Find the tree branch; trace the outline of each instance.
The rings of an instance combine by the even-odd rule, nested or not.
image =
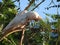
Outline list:
[[[36,8],[42,3],[46,0],[42,0],[41,2],[34,7],[31,11],[32,11]]]
[[[33,4],[35,0],[31,0],[33,1],[30,1],[29,5],[23,10],[26,10]]]
[[[23,28],[22,30],[22,34],[21,38],[20,43],[19,45],[22,45],[24,37],[25,30]]]
[[[11,34],[15,32],[22,31],[22,29],[18,27],[19,28],[17,28],[13,30],[9,29],[11,30],[8,30],[3,34],[2,35],[0,38],[0,42],[1,41],[4,39],[6,39],[4,38]],[[1,37],[2,37],[2,38],[1,39]]]

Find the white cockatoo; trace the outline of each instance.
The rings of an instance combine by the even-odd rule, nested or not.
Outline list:
[[[40,15],[36,12],[34,11],[29,11],[25,10],[21,12],[14,17],[16,18],[12,18],[14,19],[2,30],[2,33],[3,35],[10,30],[12,30],[18,27],[23,28],[27,25],[26,24],[32,20],[35,20],[36,21],[41,19]]]
[[[20,19],[23,19],[25,15],[23,17],[23,14],[27,13],[27,10],[23,10],[25,11],[22,11],[15,16],[15,18],[13,18],[13,20],[2,30],[2,34],[6,31],[15,27],[22,24],[20,22],[24,21]]]
[[[3,29],[3,33],[7,30],[16,28],[17,27],[24,28],[24,27],[29,21],[34,20],[40,20],[41,18],[37,12],[33,11],[29,11],[25,10],[26,11],[23,11],[16,15],[16,16],[7,26]]]

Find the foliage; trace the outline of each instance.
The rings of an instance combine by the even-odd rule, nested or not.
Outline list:
[[[3,26],[2,28],[6,26],[11,20],[12,18],[13,20],[13,18],[16,14],[17,10],[15,9],[16,5],[15,7],[14,3],[12,3],[12,0],[2,0],[2,2],[0,2],[0,26],[4,25]]]
[[[15,17],[16,14],[17,13],[17,10],[15,9],[16,6],[15,5],[12,0],[2,0],[2,2],[0,2],[0,33],[3,28],[6,27],[7,24],[13,19],[13,17]],[[12,45],[13,44],[13,45],[16,45],[13,43],[14,40],[13,40],[13,36],[12,35],[8,37],[11,39],[11,41],[7,39],[1,42],[0,42],[0,45]],[[12,37],[11,36],[12,36]],[[12,41],[12,42],[11,42]]]
[[[49,37],[50,35],[49,34],[51,32],[51,25],[54,25],[54,27],[58,29],[58,33],[60,34],[60,16],[55,14],[51,16],[50,14],[46,14],[48,16],[52,17],[52,19],[54,19],[57,22],[52,22],[51,23],[49,22],[48,18],[46,18],[46,20],[44,21],[43,20],[40,20],[39,22],[34,22],[33,24],[30,25],[30,26],[32,26],[32,27],[26,28],[25,37],[23,42],[24,45],[30,44],[30,45],[43,45],[44,42],[45,41],[46,45],[48,45],[48,42],[49,42]],[[2,0],[2,2],[0,2],[0,33],[3,28],[14,18],[18,10],[15,9],[16,5],[14,4],[14,1],[11,0]],[[6,38],[4,40],[0,42],[0,45],[18,45],[21,38],[21,34],[22,32],[16,32],[16,33],[14,33],[8,36],[7,38]],[[32,9],[33,10],[38,7],[42,2],[37,5],[35,5],[35,1],[37,1],[37,0],[35,0],[32,2],[32,0],[28,0],[30,2],[29,4],[30,4],[30,6],[28,6],[28,8],[25,9],[31,10],[30,6],[35,7],[35,8]],[[20,0],[15,0],[15,1],[19,2]],[[44,2],[44,0],[42,0]],[[35,27],[36,25],[37,27]],[[35,6],[36,6],[36,7]],[[57,20],[57,21],[56,20]],[[29,26],[29,25],[28,25]],[[38,25],[38,26],[37,25]],[[37,28],[38,27],[38,28]],[[27,29],[28,29],[28,30]]]

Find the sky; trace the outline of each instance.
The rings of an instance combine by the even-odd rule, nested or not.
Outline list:
[[[53,0],[54,2],[54,4],[53,3],[50,5],[49,5],[51,1],[51,0],[45,0],[45,2],[44,2],[40,5],[33,11],[36,11],[42,18],[43,19],[47,18],[46,17],[46,16],[43,12],[50,14],[57,14],[57,8],[51,8],[48,10],[44,8],[54,5],[58,5],[59,3],[60,5],[60,2],[58,2],[55,0]],[[21,10],[24,10],[27,5],[28,7],[28,3],[30,3],[26,0],[22,0],[20,1],[21,3],[20,4]],[[38,4],[40,1],[41,3],[41,0],[36,0],[38,1],[34,3]],[[50,21],[53,21],[52,18],[48,17]],[[60,8],[58,8],[59,13],[60,15]],[[15,4],[18,5],[17,1]]]
[[[44,2],[40,5],[33,11],[36,11],[44,20],[46,17],[46,16],[43,12],[50,14],[57,14],[57,8],[51,8],[48,10],[44,8],[54,5],[55,3],[56,5],[60,4],[60,2],[56,2],[56,0],[53,0],[54,2],[54,4],[53,3],[50,5],[49,5],[51,1],[51,0],[45,0],[45,2]],[[26,0],[20,0],[21,4],[20,2],[20,5],[22,12],[25,8],[26,7],[28,6],[29,2]],[[34,3],[38,4],[40,1],[41,3],[41,0],[36,0],[38,1]],[[19,5],[16,1],[15,4],[15,5],[19,6]],[[60,15],[60,8],[58,8],[59,13]],[[52,20],[49,16],[49,20],[52,21]],[[2,0],[0,0],[0,1],[1,1]]]

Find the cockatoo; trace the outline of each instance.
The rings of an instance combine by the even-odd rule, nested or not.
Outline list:
[[[27,25],[26,24],[32,20],[35,20],[36,21],[41,19],[40,15],[36,12],[34,11],[29,11],[25,10],[16,15],[13,19],[2,31],[3,37],[4,35],[4,34],[11,30],[13,30],[18,27],[23,28]]]

